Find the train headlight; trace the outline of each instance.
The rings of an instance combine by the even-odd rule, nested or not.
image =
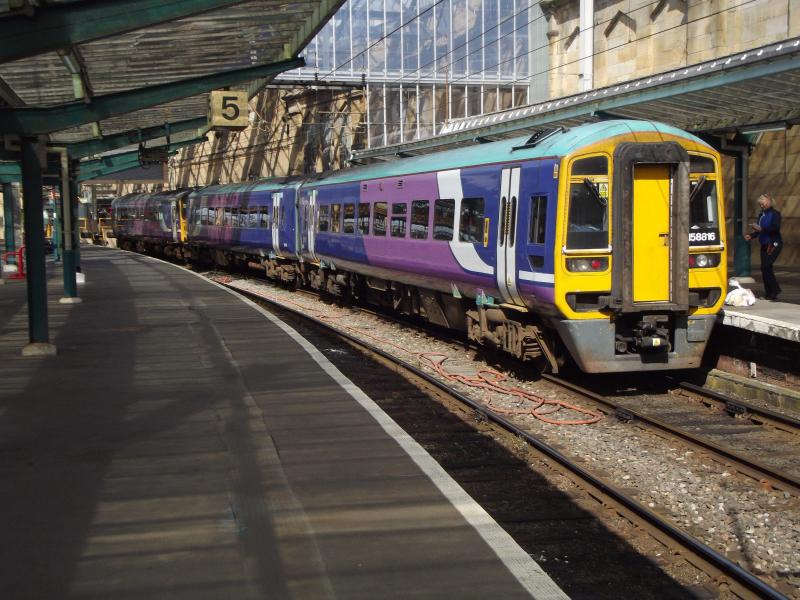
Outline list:
[[[689,256],[689,268],[710,268],[718,266],[720,262],[720,254],[713,253],[711,254],[694,254]]]
[[[572,272],[598,272],[607,270],[608,266],[608,257],[597,257],[595,258],[580,258],[566,259],[567,269]]]

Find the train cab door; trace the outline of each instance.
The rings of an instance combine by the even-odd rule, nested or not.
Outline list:
[[[642,302],[669,302],[671,298],[670,281],[671,256],[670,247],[670,208],[671,170],[668,164],[634,164],[632,204],[633,220],[635,225],[632,242],[633,250],[633,301],[637,303]]]
[[[525,306],[517,287],[517,277],[516,254],[519,207],[520,175],[521,169],[517,167],[502,169],[498,222],[498,229],[496,255],[496,278],[498,287],[504,303]]]
[[[612,237],[613,250],[612,287],[609,307],[623,313],[636,313],[646,310],[650,311],[685,312],[689,306],[688,274],[689,172],[689,154],[677,142],[649,143],[623,142],[614,150]]]

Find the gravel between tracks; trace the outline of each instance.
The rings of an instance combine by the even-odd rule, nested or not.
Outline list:
[[[765,488],[696,453],[681,448],[677,444],[608,417],[593,425],[556,426],[545,423],[532,416],[514,416],[515,420],[535,435],[635,497],[645,505],[670,519],[689,533],[794,597],[800,598],[800,502],[787,493]],[[279,288],[261,280],[216,275],[209,273],[211,277],[288,305],[323,319],[432,374],[433,370],[419,355],[426,352],[443,352],[452,358],[446,363],[448,371],[474,373],[481,369],[499,369],[478,359],[470,352],[416,330],[361,311],[343,308]],[[591,408],[571,394],[546,381],[516,377],[513,373],[505,372],[509,384],[548,398],[561,400]],[[525,408],[518,399],[456,383],[453,387],[472,398],[505,409]],[[563,414],[564,418],[577,418],[578,414]]]

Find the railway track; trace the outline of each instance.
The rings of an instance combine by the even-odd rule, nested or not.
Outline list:
[[[260,303],[265,303],[292,314],[333,334],[372,358],[384,363],[438,397],[443,396],[473,412],[477,418],[524,441],[530,449],[561,472],[592,497],[644,530],[674,552],[679,553],[691,564],[708,574],[720,587],[742,598],[786,598],[783,594],[750,572],[686,532],[602,478],[592,473],[538,437],[504,416],[493,411],[485,405],[463,394],[438,378],[362,339],[339,328],[335,325],[274,300],[236,286],[222,283],[227,287]],[[551,382],[605,406],[607,411],[625,419],[632,419],[681,439],[685,442],[700,445],[707,453],[722,451],[716,456],[725,464],[735,463],[737,469],[758,480],[800,491],[799,482],[775,472],[706,441],[690,440],[691,436],[672,427],[619,406],[613,406],[601,396],[562,379],[548,376]]]
[[[699,395],[700,401],[708,405],[714,405],[724,412],[733,417],[744,418],[756,424],[766,425],[794,435],[800,435],[800,420],[788,415],[777,412],[703,387],[684,381],[676,382],[681,388]]]
[[[543,378],[578,394],[599,406],[607,413],[623,421],[632,422],[663,435],[667,435],[709,455],[712,459],[731,468],[763,484],[800,496],[800,481],[793,475],[782,471],[717,444],[711,440],[626,406],[607,397],[556,376],[544,374]],[[705,395],[708,391],[693,385],[694,390]]]

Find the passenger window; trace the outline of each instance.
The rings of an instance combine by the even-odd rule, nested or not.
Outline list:
[[[358,208],[358,229],[359,233],[366,236],[369,232],[370,213],[371,205],[367,203],[359,203]]]
[[[258,215],[259,207],[257,206],[251,206],[249,210],[250,210],[249,217],[249,228],[257,228],[259,221],[259,213]]]
[[[331,204],[331,233],[341,233],[341,204]]]
[[[429,226],[429,200],[418,200],[412,202],[411,225],[410,237],[414,239],[427,239]]]
[[[269,228],[270,224],[270,213],[268,205],[265,205],[260,208],[262,208],[261,217],[261,227],[265,228]]]
[[[329,206],[325,205],[319,207],[318,215],[317,232],[325,232],[329,231]]]
[[[463,198],[461,208],[459,234],[459,241],[473,243],[482,243],[483,235],[484,205],[484,198]]]
[[[237,207],[233,207],[229,210],[231,210],[231,225],[236,228],[240,227],[240,209]]]
[[[232,221],[232,209],[231,207],[227,207],[223,210],[225,210],[225,225],[228,226],[232,226],[233,222]]]
[[[538,195],[531,198],[530,220],[529,229],[529,243],[540,245],[545,243],[546,224],[547,216],[547,195]]]
[[[344,220],[343,229],[344,234],[350,234],[354,233],[355,221],[355,204],[348,203],[343,205]]]
[[[453,233],[455,210],[455,201],[452,199],[437,199],[434,204],[434,215],[433,238],[434,240],[452,241],[453,237]]]
[[[391,236],[396,237],[406,237],[407,209],[407,203],[393,203],[392,206],[391,229]]]
[[[216,207],[215,225],[220,226],[224,225],[224,207]]]
[[[373,234],[377,236],[386,236],[387,203],[383,202],[377,202],[375,206],[373,224]]]
[[[597,185],[587,178],[582,182],[572,182],[570,190],[569,222],[567,236],[567,249],[599,249],[608,247],[608,233],[607,200],[601,196],[597,189]]]

